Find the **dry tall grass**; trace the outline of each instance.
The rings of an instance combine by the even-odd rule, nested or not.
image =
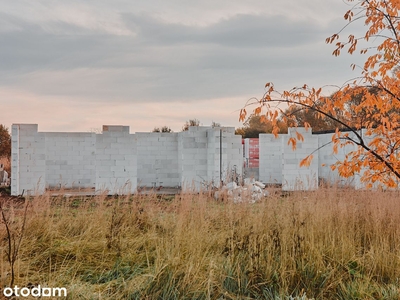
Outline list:
[[[110,199],[104,196],[76,199],[39,196],[29,200],[27,227],[19,255],[16,284],[23,286],[30,283],[56,287],[67,286],[69,299],[286,299],[290,296],[306,299],[400,299],[400,218],[399,193],[322,189],[315,192],[299,192],[283,197],[276,195],[255,204],[218,203],[203,195],[184,194],[173,199],[159,199],[155,196],[135,196]],[[9,207],[7,211],[17,225],[22,208]],[[3,274],[8,270],[4,256],[1,266]],[[3,276],[3,287],[9,281]],[[6,244],[2,235],[1,241],[3,248]]]

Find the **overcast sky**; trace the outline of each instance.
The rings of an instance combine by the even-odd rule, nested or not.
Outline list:
[[[350,7],[341,0],[188,0],[106,1],[102,0],[82,1],[0,0],[0,122],[8,127],[13,123],[38,123],[40,131],[88,131],[106,124],[129,125],[131,133],[151,130],[166,125],[179,132],[186,120],[198,118],[204,126],[214,121],[226,126],[241,126],[238,121],[239,111],[250,97],[262,97],[265,83],[272,81],[280,90],[308,84],[317,87],[328,84],[340,85],[357,74],[349,69],[352,62],[361,63],[360,57],[347,55],[332,57],[333,46],[325,44],[325,38],[338,31],[347,23],[342,16]]]

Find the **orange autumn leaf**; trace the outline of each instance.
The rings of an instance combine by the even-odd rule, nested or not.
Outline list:
[[[297,142],[295,138],[291,137],[288,139],[288,143],[286,144],[291,145],[292,145],[292,149],[293,151],[296,150]]]
[[[306,167],[310,166],[311,163],[313,158],[313,155],[308,155],[308,156],[301,160],[300,165],[300,167]]]
[[[296,131],[296,136],[297,140],[298,140],[302,142],[304,141],[304,138],[302,134]]]

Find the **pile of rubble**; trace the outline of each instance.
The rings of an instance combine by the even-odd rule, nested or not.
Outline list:
[[[254,203],[260,200],[264,197],[269,196],[269,192],[265,189],[265,185],[259,181],[255,181],[254,178],[246,178],[242,187],[235,182],[230,182],[214,193],[214,198],[218,200],[222,200],[226,196],[227,198],[235,203],[239,203],[244,202]]]

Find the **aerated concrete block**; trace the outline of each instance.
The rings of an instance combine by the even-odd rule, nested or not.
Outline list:
[[[318,147],[318,136],[313,136],[303,128],[289,128],[289,134],[282,137],[282,165],[283,163],[282,172],[282,190],[312,190],[318,188],[318,156],[315,155],[309,166],[299,167],[302,160],[313,153]],[[289,138],[295,138],[297,141],[297,149],[293,150],[291,145],[288,144]],[[296,132],[302,133],[305,141],[297,140]]]

